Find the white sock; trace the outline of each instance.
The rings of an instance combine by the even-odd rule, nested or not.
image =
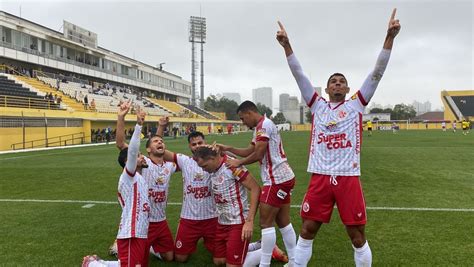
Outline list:
[[[305,239],[300,236],[299,237],[295,251],[295,265],[293,265],[297,267],[302,266],[307,266],[308,263],[312,255],[312,250],[313,240],[309,240]]]
[[[367,240],[364,245],[360,248],[357,248],[353,246],[354,250],[354,258],[356,266],[357,267],[370,267],[372,263],[372,255],[371,250],[368,244]]]
[[[261,256],[261,249],[258,249],[247,253],[243,266],[244,267],[251,267],[258,266],[260,262]]]
[[[269,267],[271,263],[272,253],[274,247],[276,243],[276,236],[275,229],[274,227],[270,227],[268,228],[262,229],[261,242],[262,243],[261,254],[260,267]]]
[[[286,226],[280,229],[281,234],[285,245],[289,260],[290,266],[294,264],[295,251],[296,245],[296,235],[293,227],[291,223]]]
[[[156,257],[161,260],[162,260],[162,258],[159,252],[158,253],[154,251],[153,247],[151,245],[150,247],[150,254],[154,255]]]
[[[258,240],[258,241],[250,243],[248,246],[248,252],[251,252],[257,250],[261,248],[261,240]]]

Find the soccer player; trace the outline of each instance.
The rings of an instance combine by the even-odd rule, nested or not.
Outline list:
[[[455,119],[453,123],[452,121],[452,130],[454,134],[456,132],[457,124],[457,123]]]
[[[446,130],[446,123],[444,120],[441,124],[442,128],[442,131],[445,132]]]
[[[262,229],[261,241],[262,251],[260,266],[270,266],[272,255],[276,242],[275,221],[278,226],[282,235],[287,252],[290,264],[292,264],[294,259],[294,249],[296,245],[296,235],[290,220],[290,195],[295,183],[295,176],[287,161],[282,141],[275,124],[264,115],[260,114],[255,104],[250,101],[245,101],[237,108],[237,113],[244,124],[250,128],[254,128],[253,138],[251,144],[246,148],[237,148],[220,144],[217,146],[223,151],[228,151],[238,156],[243,157],[242,159],[229,159],[227,162],[228,167],[236,168],[242,165],[246,165],[259,161],[261,165],[261,176],[263,184],[262,193],[260,197],[260,225]]]
[[[370,137],[372,134],[372,121],[370,120],[368,121],[367,122],[367,129]]]
[[[138,108],[137,113],[137,123],[128,147],[122,150],[119,155],[118,160],[123,170],[119,180],[118,189],[118,199],[122,209],[122,213],[117,238],[118,254],[119,262],[103,261],[96,256],[85,256],[83,262],[82,266],[118,266],[119,263],[122,267],[135,266],[147,266],[147,260],[149,248],[147,239],[148,235],[150,205],[148,199],[148,182],[141,174],[144,169],[148,168],[147,162],[144,157],[139,151],[141,132],[146,113]],[[119,117],[126,114],[131,106],[129,102],[121,106],[119,112]]]
[[[169,182],[172,174],[177,170],[177,165],[171,161],[165,161],[163,157],[166,149],[165,143],[160,135],[155,135],[148,139],[146,143],[146,148],[148,155],[145,159],[149,168],[145,169],[142,173],[148,184],[148,194],[150,205],[150,210],[148,240],[148,246],[154,255],[166,261],[172,261],[174,256],[173,253],[174,243],[172,235],[166,219],[166,209],[167,203]],[[117,126],[116,146],[122,151],[128,147],[125,141],[125,117],[130,108],[130,102],[125,102],[121,107],[118,115]],[[146,258],[148,261],[148,253]]]
[[[469,134],[469,127],[467,119],[466,118],[462,121],[462,125],[463,135],[467,135],[468,132]]]
[[[365,107],[371,99],[388,63],[394,40],[400,29],[399,21],[395,19],[396,9],[394,9],[388,24],[388,29],[383,48],[379,55],[374,69],[366,79],[361,88],[349,100],[345,100],[346,94],[350,91],[344,74],[336,73],[329,77],[325,91],[329,96],[329,101],[319,96],[304,73],[292,49],[286,32],[283,26],[279,21],[280,29],[275,37],[284,49],[290,69],[307,104],[311,110],[313,117],[309,155],[308,170],[312,175],[310,183],[302,204],[301,215],[303,220],[301,232],[297,244],[295,259],[296,266],[306,266],[311,258],[313,241],[322,224],[330,221],[335,202],[342,221],[352,242],[356,266],[371,266],[372,258],[371,251],[365,236],[366,212],[363,194],[359,178],[360,174],[360,163],[362,114]]]
[[[229,167],[225,164],[230,158],[225,154],[222,156],[210,147],[204,146],[200,146],[195,150],[194,155],[198,165],[210,174],[210,178],[212,182],[212,189],[217,209],[218,217],[218,222],[215,239],[215,248],[213,261],[215,265],[238,266],[242,266],[246,257],[249,242],[252,236],[253,230],[253,223],[259,202],[260,188],[253,177],[245,167]],[[248,204],[248,195],[247,190],[250,190],[250,208]]]

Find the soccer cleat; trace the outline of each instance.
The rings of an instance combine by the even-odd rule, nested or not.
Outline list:
[[[276,244],[272,252],[272,258],[276,260],[281,262],[288,263],[288,257],[285,253],[285,252],[280,249]]]
[[[88,267],[91,262],[96,261],[100,259],[97,255],[88,255],[83,258],[83,261],[81,266],[84,267]]]
[[[109,247],[109,254],[110,256],[114,256],[116,257],[118,256],[118,252],[117,241],[116,239],[113,244]]]

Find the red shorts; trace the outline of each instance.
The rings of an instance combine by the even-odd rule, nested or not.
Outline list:
[[[364,198],[360,181],[358,176],[335,176],[318,174],[313,173],[311,179],[308,189],[303,201],[300,213],[302,218],[325,223],[329,223],[334,205],[336,204],[342,221],[344,225],[365,225],[367,220],[366,215],[366,210]]]
[[[162,253],[173,251],[174,242],[172,234],[166,220],[159,222],[150,222],[148,230],[148,242],[149,246],[152,246],[154,251]]]
[[[295,183],[295,177],[291,180],[287,181],[280,184],[275,184],[264,186],[263,187],[260,197],[260,202],[276,207],[280,207],[285,204],[289,204],[291,201],[291,193],[294,187]]]
[[[174,248],[175,254],[184,255],[188,255],[192,253],[196,250],[198,240],[203,237],[205,246],[212,254],[214,251],[214,245],[215,233],[217,225],[217,218],[214,218],[202,220],[193,220],[181,218],[177,229],[175,246]]]
[[[118,257],[121,267],[126,267],[139,265],[146,266],[146,258],[148,255],[147,239],[141,238],[128,238],[126,239],[117,239]]]
[[[226,258],[226,263],[233,265],[242,265],[245,259],[248,249],[248,240],[242,241],[241,239],[243,224],[231,225],[224,225],[218,224],[216,230],[215,243],[214,258]]]

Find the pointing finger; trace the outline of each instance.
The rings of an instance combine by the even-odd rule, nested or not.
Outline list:
[[[392,12],[390,20],[394,20],[395,18],[396,13],[397,9],[395,7]]]
[[[278,24],[281,30],[284,31],[285,31],[285,29],[283,25],[279,20],[278,23]]]

